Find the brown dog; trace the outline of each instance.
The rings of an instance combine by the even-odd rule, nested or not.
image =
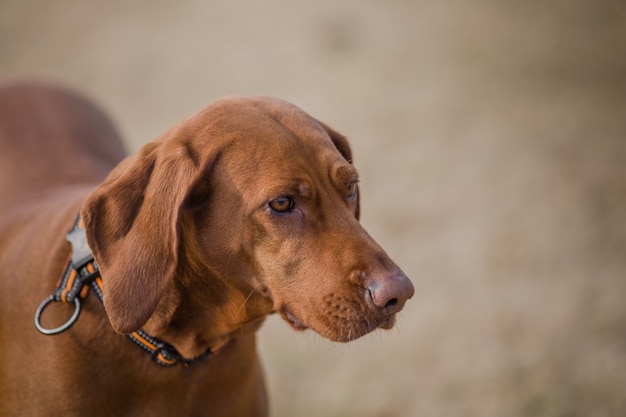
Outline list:
[[[230,98],[213,103],[125,160],[121,141],[107,118],[87,101],[63,89],[24,83],[0,88],[0,414],[4,416],[255,416],[268,414],[264,386],[255,348],[255,333],[266,315],[276,311],[296,329],[310,328],[332,341],[349,342],[377,328],[392,328],[395,315],[413,293],[413,285],[358,223],[359,207],[357,176],[346,139],[290,104],[271,98]],[[95,261],[79,269],[76,260],[66,263],[71,250],[65,236],[80,211],[87,240]],[[42,335],[32,324],[37,305],[53,293],[69,304],[48,302],[38,312],[38,326],[44,330],[66,322],[74,326],[53,336]],[[58,282],[63,274],[81,293],[73,298]],[[72,245],[74,256],[87,248],[79,242]],[[73,310],[80,313],[79,319],[67,321]],[[121,334],[133,333],[137,346]],[[104,309],[96,293],[103,292]]]

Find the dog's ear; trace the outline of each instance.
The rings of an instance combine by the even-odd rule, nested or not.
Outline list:
[[[320,123],[331,139],[333,143],[342,156],[351,164],[353,164],[353,158],[352,151],[347,138],[325,124],[320,122]],[[360,190],[357,184],[357,194],[356,211],[355,215],[358,220],[360,217]]]
[[[140,328],[152,314],[168,285],[176,274],[181,240],[181,226],[180,222],[186,199],[191,195],[193,187],[208,161],[200,162],[187,141],[170,138],[146,145],[136,156],[132,156],[123,161],[98,188],[89,195],[81,211],[84,220],[88,242],[101,271],[104,288],[104,304],[113,328],[120,333],[130,333]]]

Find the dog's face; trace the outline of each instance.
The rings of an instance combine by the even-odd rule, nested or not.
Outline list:
[[[231,99],[216,103],[171,131],[155,144],[147,146],[137,158],[123,164],[90,198],[83,211],[91,247],[101,267],[105,284],[105,305],[115,328],[123,332],[135,330],[151,316],[168,291],[178,291],[178,296],[167,296],[171,320],[183,302],[208,311],[229,311],[249,321],[275,310],[296,329],[311,328],[330,340],[347,342],[378,328],[392,328],[396,314],[413,294],[413,285],[359,224],[359,200],[358,177],[346,139],[293,106],[279,100],[257,99]],[[132,245],[136,257],[149,266],[125,266],[143,276],[148,268],[155,276],[142,278],[141,285],[155,289],[145,306],[129,305],[128,294],[141,290],[137,286],[112,278],[124,255],[119,245]],[[216,281],[220,284],[206,284],[207,291],[189,291],[184,295],[185,288],[201,288],[197,281]],[[160,239],[166,243],[148,243],[146,239]],[[219,292],[233,295],[229,297],[214,297]],[[128,200],[124,209],[120,196]]]

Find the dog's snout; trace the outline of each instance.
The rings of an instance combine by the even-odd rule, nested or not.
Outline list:
[[[414,292],[414,288],[410,280],[402,273],[398,273],[391,275],[377,276],[367,287],[367,292],[370,299],[374,306],[387,314],[392,314],[396,313],[402,309],[406,301],[412,297]]]

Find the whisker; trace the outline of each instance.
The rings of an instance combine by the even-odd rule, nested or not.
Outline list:
[[[237,318],[245,306],[245,305],[254,293],[257,290],[253,289],[252,290],[244,300],[237,312],[236,315]]]

